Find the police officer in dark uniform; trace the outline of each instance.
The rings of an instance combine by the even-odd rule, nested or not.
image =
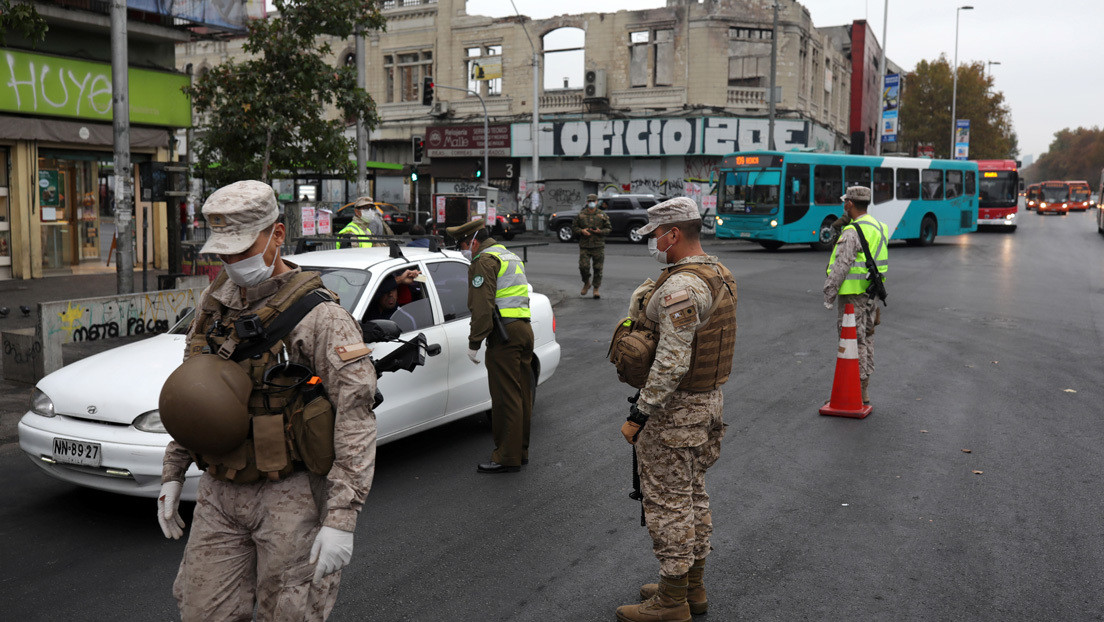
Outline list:
[[[458,241],[459,248],[470,260],[468,305],[471,315],[468,358],[478,365],[480,344],[486,339],[487,347],[485,354],[489,388],[492,401],[492,431],[495,447],[490,461],[478,465],[479,473],[502,473],[519,471],[522,464],[527,464],[533,396],[532,364],[534,337],[530,322],[528,284],[521,259],[489,236],[482,219],[446,229],[447,235]]]

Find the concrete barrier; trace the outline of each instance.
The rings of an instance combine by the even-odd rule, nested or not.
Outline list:
[[[188,309],[196,306],[204,287],[190,288],[42,303],[38,305],[39,322],[34,336],[42,356],[41,372],[33,381],[63,366],[61,346],[66,343],[94,341],[113,338],[165,332],[183,317]],[[8,378],[8,368],[5,363],[4,372]]]
[[[42,344],[36,337],[36,328],[26,328],[0,332],[0,345],[2,349],[0,361],[5,379],[33,384],[44,375]]]

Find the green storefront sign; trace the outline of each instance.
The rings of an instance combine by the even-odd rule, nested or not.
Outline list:
[[[112,122],[112,94],[111,65],[107,64],[12,50],[0,49],[0,111],[27,114],[96,120]],[[187,127],[191,125],[191,107],[189,97],[181,90],[190,83],[187,75],[133,68],[128,69],[130,122],[134,124],[173,127]]]

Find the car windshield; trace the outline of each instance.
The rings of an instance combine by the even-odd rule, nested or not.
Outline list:
[[[1053,187],[1044,187],[1042,190],[1042,200],[1048,202],[1060,202],[1068,200],[1068,189],[1063,186],[1055,186]]]
[[[998,171],[996,172],[985,172],[980,182],[979,193],[979,207],[989,207],[1014,206],[1017,200],[1017,174],[1009,171]]]
[[[774,170],[757,169],[755,170],[743,170],[726,173],[719,189],[719,213],[728,214],[772,214],[777,213],[779,202],[780,171]]]

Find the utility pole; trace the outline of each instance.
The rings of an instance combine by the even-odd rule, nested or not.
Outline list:
[[[775,150],[775,141],[776,88],[777,45],[778,29],[778,15],[779,5],[777,0],[773,4],[773,18],[771,52],[770,79],[769,110],[768,137],[768,150]]]
[[[885,85],[885,79],[887,71],[886,60],[888,9],[889,0],[885,0],[885,4],[883,16],[883,34],[880,59],[879,104],[879,110],[878,129],[876,136],[875,155],[881,155],[882,151],[882,139],[884,128],[884,118],[882,117],[885,107],[884,99]]]
[[[540,180],[539,145],[539,53],[523,21],[523,31],[526,35],[532,50],[533,86],[533,109],[531,125],[531,132],[532,150],[531,165],[532,175],[531,206],[534,207],[535,230],[540,231],[544,229],[544,221],[535,210],[541,208],[539,178]],[[510,1],[517,15],[521,17],[513,0]]]
[[[358,198],[369,195],[366,171],[367,153],[367,138],[363,119],[358,115],[356,122],[356,187]],[[363,91],[366,87],[366,55],[365,50],[363,28],[358,26],[356,30],[355,41],[355,59],[357,75],[357,88]]]
[[[485,181],[484,188],[489,186],[490,173],[489,168],[489,119],[484,99],[481,94],[477,91],[456,87],[447,86],[434,82],[433,84],[435,88],[440,88],[459,91],[474,95],[479,98],[484,111],[484,128],[483,135],[484,139],[483,158],[484,162],[483,169],[483,173]]]
[[[112,0],[110,14],[112,69],[112,86],[115,206],[117,294],[133,294],[134,250],[133,225],[133,207],[134,185],[130,154],[129,133],[128,57],[127,28],[127,0]]]

